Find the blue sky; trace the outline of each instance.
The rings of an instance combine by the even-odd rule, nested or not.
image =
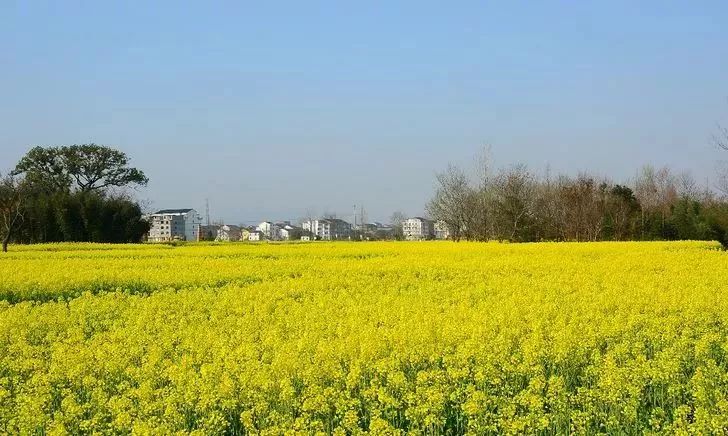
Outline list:
[[[715,162],[722,156],[708,141],[718,122],[728,123],[728,2],[459,2],[455,5],[442,2],[241,2],[0,2],[0,171],[10,168],[31,146],[96,142],[123,149],[152,180],[138,195],[156,207],[203,207],[209,197],[212,217],[230,222],[301,217],[307,209],[349,214],[354,204],[364,204],[372,219],[386,219],[395,209],[418,215],[433,191],[434,173],[452,162],[466,166],[484,144],[489,144],[496,164],[526,163],[535,170],[550,168],[572,174],[586,169],[624,182],[644,163],[691,171],[701,182],[714,175]]]

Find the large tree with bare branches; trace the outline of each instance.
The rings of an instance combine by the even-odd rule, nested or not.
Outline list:
[[[719,124],[717,128],[717,132],[713,136],[713,140],[716,146],[724,150],[728,151],[728,128],[724,127],[725,126]]]
[[[11,175],[0,176],[0,233],[2,236],[2,251],[7,253],[8,245],[13,235],[22,222],[23,218],[23,205],[26,198],[25,185],[23,181]]]
[[[536,197],[536,183],[535,176],[529,171],[525,165],[515,165],[507,169],[502,169],[494,179],[491,185],[492,195],[492,212],[495,218],[496,236],[500,239],[523,241],[529,239],[528,226],[535,209]]]
[[[453,239],[458,241],[463,236],[464,232],[469,231],[468,225],[471,220],[474,201],[473,191],[466,175],[461,169],[453,165],[449,165],[446,171],[435,175],[438,183],[433,199],[426,206],[427,213],[435,220],[444,222],[447,226]]]
[[[717,175],[717,182],[714,186],[725,195],[728,195],[728,162],[722,160],[718,162],[716,169]],[[716,133],[713,136],[713,142],[717,148],[728,152],[728,129],[722,125],[718,124]]]

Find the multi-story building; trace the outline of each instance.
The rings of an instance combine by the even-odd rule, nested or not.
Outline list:
[[[443,221],[436,221],[434,224],[435,239],[441,239],[439,240],[449,239],[450,235],[449,226]]]
[[[199,239],[201,223],[201,218],[194,209],[165,209],[149,215],[150,228],[147,239],[151,242],[163,242],[177,240],[195,241]]]
[[[280,232],[280,225],[268,221],[264,221],[256,226],[256,230],[262,232],[266,239],[273,240],[280,240],[279,230]]]
[[[352,227],[350,223],[336,218],[330,218],[326,219],[318,219],[305,221],[302,225],[303,230],[312,233],[317,239],[324,240],[333,240],[348,239],[351,237]]]
[[[420,217],[412,217],[402,222],[402,229],[404,237],[409,240],[422,240],[431,239],[435,236],[434,224],[432,220]]]

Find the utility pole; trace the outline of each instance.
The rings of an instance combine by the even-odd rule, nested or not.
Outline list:
[[[210,218],[209,203],[209,199],[206,198],[206,226],[210,227]]]

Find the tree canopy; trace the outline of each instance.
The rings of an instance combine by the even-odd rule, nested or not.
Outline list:
[[[85,192],[98,191],[111,187],[123,187],[131,185],[145,186],[149,180],[142,171],[129,166],[129,158],[124,152],[102,145],[88,144],[54,147],[33,147],[18,163],[12,173],[16,175],[22,174],[32,185],[51,192],[64,191],[74,191]]]
[[[9,242],[24,243],[75,241],[102,242],[140,242],[148,229],[148,223],[143,220],[140,205],[125,193],[113,191],[107,188],[147,184],[148,180],[142,171],[129,165],[129,159],[124,152],[102,145],[84,144],[80,145],[49,147],[34,147],[19,161],[12,173],[0,179],[0,237],[5,251]]]

